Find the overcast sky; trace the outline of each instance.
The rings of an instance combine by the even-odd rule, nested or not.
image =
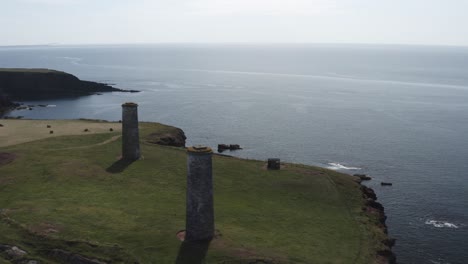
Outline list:
[[[141,43],[196,42],[208,43],[212,42],[295,43],[360,43],[452,45],[468,46],[468,0],[0,0],[0,45],[69,44]]]

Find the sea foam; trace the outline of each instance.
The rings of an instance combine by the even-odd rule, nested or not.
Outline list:
[[[362,168],[354,167],[348,167],[343,165],[339,163],[328,163],[329,166],[327,167],[328,169],[337,170],[359,170]]]
[[[452,223],[445,221],[443,221],[431,220],[430,219],[426,221],[425,224],[435,226],[433,227],[442,228],[455,228],[455,229],[459,228],[458,226]]]

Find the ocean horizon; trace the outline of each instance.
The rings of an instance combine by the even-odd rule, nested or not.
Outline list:
[[[68,72],[84,80],[108,83],[118,88],[140,90],[133,94],[114,92],[80,97],[21,101],[26,104],[44,104],[52,107],[36,107],[32,110],[15,110],[8,115],[34,119],[67,119],[84,118],[114,120],[121,120],[121,104],[130,101],[139,103],[140,121],[153,121],[175,126],[184,130],[188,138],[187,145],[204,144],[214,148],[219,144],[240,144],[244,149],[224,154],[253,159],[279,158],[283,161],[314,165],[350,174],[367,174],[373,178],[367,185],[373,188],[386,211],[389,236],[397,240],[394,250],[400,263],[462,264],[468,257],[465,246],[468,235],[468,162],[468,139],[468,47],[437,46],[314,44],[251,45],[241,44],[147,44],[143,45],[96,45],[0,47],[0,68],[47,68]],[[381,186],[380,182],[392,182],[393,186]]]

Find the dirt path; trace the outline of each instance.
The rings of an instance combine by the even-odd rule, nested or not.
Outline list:
[[[80,135],[100,133],[109,133],[111,128],[114,131],[121,131],[121,123],[80,120],[24,120],[0,119],[0,147],[4,147],[37,140],[52,137],[70,135]],[[83,131],[88,128],[87,132]]]
[[[111,138],[99,143],[90,145],[75,147],[64,148],[54,149],[49,149],[52,150],[63,150],[80,149],[84,149],[93,147],[98,146],[104,145],[112,142],[115,141],[121,137],[121,135],[116,135],[118,136],[114,136]]]

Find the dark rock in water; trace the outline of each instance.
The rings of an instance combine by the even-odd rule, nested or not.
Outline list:
[[[218,152],[222,152],[229,149],[230,148],[229,145],[223,144],[218,144]]]
[[[218,144],[218,152],[222,152],[226,150],[236,150],[243,149],[239,146],[241,145],[235,144],[229,144],[231,145],[225,144]]]
[[[387,182],[381,182],[381,186],[391,186],[394,184]]]
[[[232,144],[229,146],[230,150],[237,150],[241,149],[240,145],[236,144]]]
[[[52,134],[55,132],[51,130],[49,133]]]
[[[84,132],[89,132],[89,129],[86,128],[85,130],[84,128]]]
[[[2,124],[0,124],[0,127],[4,127],[4,125]]]
[[[51,128],[51,125],[47,125],[47,128]]]
[[[368,176],[365,174],[354,174],[353,176],[359,177],[361,181],[368,181],[372,179],[372,178]]]
[[[41,104],[37,105],[40,107],[47,107],[47,105]]]
[[[178,147],[185,147],[186,139],[186,137],[184,131],[178,128],[173,128],[173,130],[169,132],[161,133],[152,133],[145,137],[146,141],[146,142],[154,144],[155,144]]]
[[[112,131],[110,132],[114,131],[113,128],[110,128],[109,131]]]

